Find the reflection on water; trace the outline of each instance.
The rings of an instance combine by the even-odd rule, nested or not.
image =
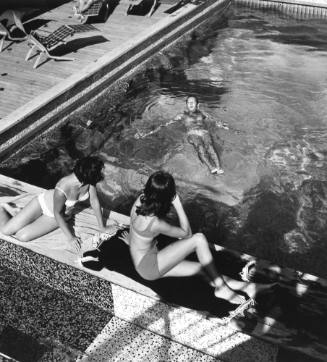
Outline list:
[[[99,151],[107,161],[107,185],[103,187],[104,198],[110,199],[119,210],[127,212],[136,189],[140,188],[145,177],[158,168],[164,168],[174,174],[178,181],[194,230],[203,230],[213,241],[284,264],[325,276],[327,225],[326,141],[327,129],[327,26],[325,22],[313,21],[297,21],[258,11],[235,8],[224,21],[209,24],[186,37],[185,41],[163,52],[148,63],[145,70],[126,83],[123,99],[113,102],[109,94],[98,101],[92,109],[71,117],[70,121],[52,134],[50,139],[46,136],[24,150],[23,165],[16,169],[18,157],[3,166],[3,172],[20,178],[24,173],[24,179],[42,186],[52,186],[56,180],[71,167],[74,158]],[[184,125],[178,122],[165,126],[167,122],[184,109],[185,97],[191,93],[200,99],[201,107],[213,120],[222,120],[229,124],[230,130],[219,129],[211,123],[210,128],[215,148],[220,154],[225,174],[219,177],[211,175],[187,140]],[[154,130],[162,125],[158,131],[140,139],[134,136]]]

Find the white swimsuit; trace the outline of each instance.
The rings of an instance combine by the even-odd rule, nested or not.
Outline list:
[[[38,195],[38,200],[41,208],[44,215],[54,218],[53,207],[53,203],[54,189],[50,189]],[[80,202],[85,201],[89,198],[89,194],[88,190],[85,194],[81,195],[80,195],[79,199],[75,200],[69,200],[67,196],[66,192],[59,187],[56,187],[57,190],[63,193],[66,198],[65,204],[66,208],[67,209],[65,210],[73,208],[77,202]]]

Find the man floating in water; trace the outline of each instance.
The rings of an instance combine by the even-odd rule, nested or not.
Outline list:
[[[187,129],[187,138],[190,144],[192,144],[196,151],[202,163],[204,163],[209,169],[211,173],[219,175],[224,173],[221,164],[218,152],[215,149],[213,145],[213,141],[209,131],[206,126],[204,121],[208,118],[199,108],[199,104],[198,99],[194,96],[189,96],[186,100],[186,110],[181,114],[177,115],[174,119],[163,125],[161,125],[155,129],[147,133],[136,132],[135,138],[143,138],[158,131],[161,128],[177,121],[183,121]],[[215,124],[220,128],[229,129],[226,124],[220,121]]]

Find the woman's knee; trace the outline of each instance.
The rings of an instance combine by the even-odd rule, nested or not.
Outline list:
[[[6,225],[0,227],[0,232],[5,235],[9,236],[12,235],[12,234],[8,228],[7,229]]]
[[[208,243],[207,239],[203,233],[197,233],[193,235],[194,238],[197,246],[205,245],[209,244]]]
[[[16,237],[19,241],[23,242],[27,242],[31,240],[31,238],[29,234],[25,231],[18,231],[15,235],[15,239]]]
[[[154,281],[159,279],[161,277],[157,275],[153,275],[148,273],[144,274],[146,273],[141,273],[143,274],[140,274],[143,279],[147,281]]]

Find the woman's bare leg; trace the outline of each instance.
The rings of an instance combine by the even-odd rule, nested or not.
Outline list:
[[[276,283],[265,284],[249,282],[239,281],[231,278],[224,275],[220,277],[216,282],[215,296],[219,298],[228,299],[232,303],[238,303],[239,296],[238,292],[246,293],[247,296],[254,299],[257,293],[263,290],[268,289],[276,284]]]
[[[199,233],[193,235],[191,238],[180,240],[159,251],[157,256],[159,272],[165,277],[191,276],[199,273],[204,269],[207,271],[212,281],[215,288],[215,296],[221,298],[225,299],[233,303],[242,303],[242,298],[237,292],[242,291],[252,298],[254,297],[258,291],[271,286],[271,285],[249,283],[235,280],[226,276],[220,276],[218,273],[214,264],[213,257],[207,240],[203,234]],[[184,260],[188,255],[195,251],[199,259],[199,263],[187,261]]]
[[[158,260],[158,265],[159,271],[163,276],[170,271],[179,264],[190,254],[195,251],[198,257],[201,266],[205,267],[213,261],[212,255],[207,241],[203,234],[198,233],[189,238],[180,240],[173,243],[169,245],[165,248],[159,251],[157,256]],[[189,268],[189,264],[183,263],[178,270],[179,276],[182,272],[181,268],[185,267],[185,271],[184,275],[193,275],[197,273],[187,274],[191,270],[198,270],[195,268]],[[169,276],[173,276],[171,272]]]
[[[2,233],[2,228],[6,225],[11,218],[11,217],[1,205],[0,207],[0,230]]]
[[[4,217],[4,222],[0,228],[1,232],[6,235],[12,235],[16,233],[21,229],[27,225],[35,220],[42,215],[42,211],[37,198],[34,198],[16,215],[14,217],[10,217],[8,213],[1,207],[1,217]]]
[[[195,262],[186,260],[183,260],[178,264],[162,276],[165,277],[182,277],[195,275],[200,274],[204,271],[202,266],[199,262]]]
[[[39,217],[34,221],[18,231],[15,235],[15,237],[21,241],[22,241],[26,242],[37,238],[47,234],[52,231],[58,228],[58,225],[55,218],[50,217],[45,215],[42,215]]]

